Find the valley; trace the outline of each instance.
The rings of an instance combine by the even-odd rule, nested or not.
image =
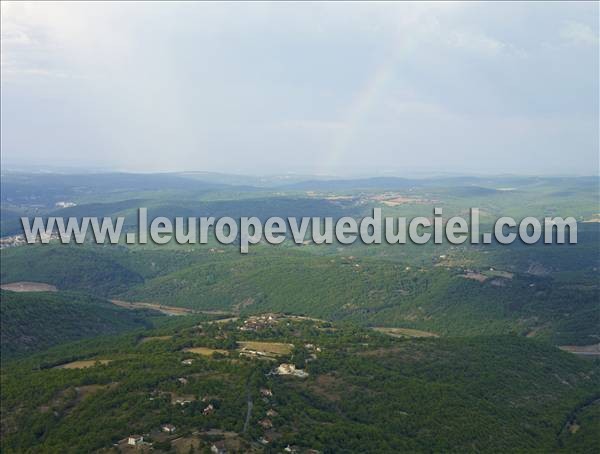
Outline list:
[[[1,0],[0,37],[0,454],[600,454],[600,2],[400,1],[61,1]]]
[[[122,244],[33,244],[0,250],[2,358],[2,452],[166,452],[366,452],[588,452],[597,445],[598,399],[600,395],[597,345],[600,338],[598,277],[600,233],[597,223],[579,223],[577,245],[375,245],[257,244],[244,256],[236,245]],[[256,210],[266,216],[294,213],[320,215],[328,211],[360,218],[375,206],[403,215],[427,215],[434,200],[450,212],[461,212],[478,203],[487,217],[506,209],[516,215],[527,207],[540,215],[559,210],[586,220],[596,209],[590,204],[592,187],[586,179],[495,181],[478,182],[452,181],[320,181],[281,188],[259,187],[243,198],[235,187],[205,188],[193,198],[188,190],[199,182],[184,176],[171,179],[172,189],[157,194],[118,188],[119,176],[104,203],[94,199],[94,177],[87,186],[47,193],[48,215],[55,214],[54,198],[75,203],[59,213],[81,215],[89,208],[113,217],[143,203],[170,214],[246,215]],[[543,194],[558,186],[570,188],[564,201]],[[27,198],[11,198],[12,209],[28,205]],[[515,187],[515,191],[496,191],[498,187]]]

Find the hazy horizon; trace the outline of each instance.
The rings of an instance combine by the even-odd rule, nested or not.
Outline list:
[[[282,3],[31,3],[2,2],[2,168],[60,168],[147,172],[195,171],[245,175],[410,176],[421,174],[486,175],[599,175],[598,3]]]
[[[475,172],[428,169],[408,169],[401,171],[362,172],[358,170],[348,173],[309,173],[288,171],[276,172],[237,172],[225,170],[206,170],[198,169],[176,170],[146,170],[126,169],[86,166],[55,166],[15,165],[2,165],[1,174],[55,174],[59,175],[114,174],[149,175],[167,174],[178,175],[190,174],[213,176],[252,178],[256,179],[265,178],[293,178],[299,181],[307,181],[311,179],[328,180],[354,180],[384,178],[414,179],[457,178],[525,178],[596,178],[600,179],[600,174],[592,172],[572,173],[562,172],[548,173],[504,172]]]

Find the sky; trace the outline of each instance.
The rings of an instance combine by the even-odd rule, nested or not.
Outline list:
[[[189,170],[247,174],[404,175],[426,172],[547,175],[552,174],[598,175],[599,166],[599,2],[402,3],[323,3],[97,2],[93,3],[1,2],[1,166],[59,166],[148,172]]]

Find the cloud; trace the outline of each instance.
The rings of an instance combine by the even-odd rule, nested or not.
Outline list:
[[[394,170],[426,159],[433,166],[460,168],[460,158],[476,154],[491,162],[497,142],[507,145],[505,170],[522,170],[521,159],[528,151],[543,149],[558,163],[568,141],[577,140],[577,148],[569,151],[579,168],[586,171],[597,159],[598,79],[597,25],[589,19],[597,16],[598,4],[577,4],[409,2],[338,3],[98,2],[2,2],[2,159],[34,161],[43,153],[65,163],[101,161],[120,168],[163,170],[194,169],[224,171],[235,161],[237,170],[264,173],[293,170],[335,173],[342,167],[354,170],[379,166]],[[526,138],[519,143],[507,143],[507,129]],[[517,117],[525,132],[517,129],[512,120]]]
[[[485,35],[459,31],[455,31],[450,33],[447,40],[448,45],[455,48],[491,55],[495,55],[503,51],[507,48],[506,44],[496,39],[491,38]]]
[[[560,36],[565,40],[573,44],[597,46],[599,42],[599,38],[598,33],[593,31],[591,27],[580,22],[570,21],[565,24],[561,29]]]

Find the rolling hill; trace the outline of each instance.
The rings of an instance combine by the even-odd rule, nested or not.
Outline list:
[[[595,343],[599,332],[598,301],[600,290],[593,274],[569,271],[539,274],[499,271],[485,268],[475,271],[460,267],[406,265],[383,259],[344,255],[313,255],[300,248],[259,248],[246,257],[238,254],[233,247],[222,249],[223,253],[215,253],[205,246],[196,250],[187,248],[93,247],[47,245],[38,247],[15,248],[2,251],[1,279],[3,283],[27,280],[55,285],[60,289],[134,301],[142,301],[198,309],[224,310],[254,313],[272,310],[354,322],[363,325],[414,328],[452,336],[513,333],[544,338],[557,345]]]
[[[0,322],[1,340],[0,345],[3,361],[22,355],[41,351],[55,345],[84,338],[116,334],[129,330],[150,327],[151,323],[147,320],[148,312],[126,310],[100,299],[85,295],[69,293],[32,292],[20,293],[1,290],[0,295]]]
[[[472,338],[399,340],[347,325],[282,319],[266,330],[245,333],[239,330],[244,321],[225,323],[195,323],[145,332],[144,336],[128,334],[93,344],[87,342],[73,343],[13,364],[2,373],[2,413],[3,452],[91,452],[101,449],[115,453],[114,443],[124,448],[124,438],[133,433],[143,433],[156,452],[189,452],[191,444],[198,453],[220,440],[236,445],[240,451],[279,452],[289,445],[305,454],[309,449],[330,452],[593,452],[600,442],[595,427],[598,369],[592,364],[537,341],[511,336],[481,336]],[[273,362],[239,356],[235,341],[253,340],[294,344],[292,356],[284,353]],[[268,374],[278,363],[291,361],[309,374],[304,378]],[[222,349],[224,354],[205,356],[184,351],[191,346]],[[87,369],[81,361],[69,369],[46,366],[49,355],[55,365],[79,359],[89,359]],[[162,423],[176,426],[175,435],[160,433]],[[309,355],[315,345],[319,348],[314,358]],[[96,358],[106,363],[92,366]],[[192,359],[191,365],[182,363],[185,358]],[[187,403],[176,403],[184,395]]]
[[[206,309],[232,309],[247,313],[278,311],[307,315],[334,320],[346,320],[369,326],[397,326],[434,331],[439,334],[457,336],[491,333],[513,333],[543,337],[556,344],[568,343],[583,344],[594,342],[598,333],[597,303],[600,289],[592,282],[559,282],[547,277],[488,272],[474,273],[437,267],[415,268],[384,261],[343,257],[333,258],[296,255],[274,255],[266,257],[242,257],[219,262],[194,265],[175,272],[148,280],[124,293],[122,298],[134,301],[159,301],[163,304]]]

